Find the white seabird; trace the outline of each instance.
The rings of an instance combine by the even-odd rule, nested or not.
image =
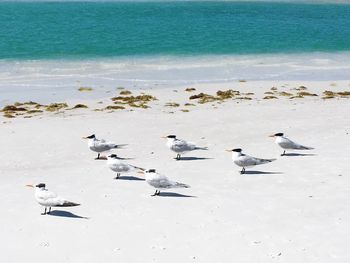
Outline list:
[[[64,198],[60,197],[55,193],[47,190],[45,187],[46,185],[43,183],[41,183],[35,186],[35,198],[36,200],[40,205],[45,207],[45,211],[41,214],[44,215],[49,214],[51,211],[51,207],[66,207],[79,206],[80,204],[65,200]],[[32,185],[28,185],[26,186],[34,188],[34,186]],[[47,208],[49,208],[49,210],[47,213]]]
[[[161,174],[157,173],[155,169],[150,169],[144,172],[140,172],[145,174],[145,179],[147,183],[157,189],[156,190],[155,193],[151,196],[156,196],[160,194],[160,190],[174,188],[189,188],[190,186],[185,184],[169,180],[166,176]]]
[[[109,168],[113,171],[117,173],[117,176],[113,179],[117,179],[119,178],[121,174],[133,172],[138,170],[139,171],[143,171],[144,169],[139,167],[124,163],[119,159],[118,158],[116,154],[112,154],[108,156],[107,157],[107,164]]]
[[[242,153],[242,149],[238,148],[237,149],[227,150],[225,151],[232,152],[232,158],[235,164],[238,166],[242,167],[242,169],[239,173],[244,174],[245,172],[245,168],[263,164],[271,162],[277,159],[263,159],[250,156]]]
[[[275,143],[279,145],[282,149],[284,149],[283,153],[280,155],[283,156],[286,154],[286,150],[313,150],[314,148],[301,145],[297,143],[292,141],[289,139],[285,137],[283,133],[277,133],[273,135],[268,136],[270,137],[274,137],[275,139]]]
[[[102,139],[100,140],[96,138],[95,134],[93,134],[87,137],[83,137],[83,139],[88,139],[88,145],[89,149],[93,151],[98,153],[98,155],[96,159],[100,159],[100,155],[102,152],[109,151],[109,150],[121,147],[121,145],[118,145],[112,142],[109,142]]]
[[[176,135],[169,135],[165,137],[162,138],[167,138],[167,141],[166,146],[171,150],[176,153],[177,153],[176,160],[180,160],[181,156],[181,154],[183,154],[190,151],[197,150],[208,150],[208,148],[206,147],[199,147],[194,144],[195,143],[190,142],[186,142],[185,140],[178,139],[177,140]]]

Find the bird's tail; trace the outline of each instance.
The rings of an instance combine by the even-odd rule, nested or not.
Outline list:
[[[142,171],[145,171],[147,169],[140,167],[136,166],[132,166],[133,168],[138,169]]]
[[[79,206],[80,204],[68,201],[64,201],[64,203],[60,205],[56,205],[59,207],[68,207]]]
[[[258,163],[259,162],[258,164],[263,164],[271,162],[277,160],[275,159],[259,159]]]
[[[175,187],[184,188],[190,188],[190,186],[189,185],[177,182],[175,182]]]
[[[303,150],[313,150],[314,148],[301,145],[298,147],[298,149]]]
[[[208,150],[208,147],[195,147],[195,150]]]
[[[117,148],[125,148],[123,147],[127,146],[127,144],[121,144],[117,145],[115,145],[112,147],[116,149]]]

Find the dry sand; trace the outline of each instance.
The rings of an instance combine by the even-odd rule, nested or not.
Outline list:
[[[0,207],[1,261],[6,262],[139,262],[312,262],[317,263],[350,262],[348,242],[350,234],[350,180],[349,176],[350,128],[348,117],[350,110],[350,100],[346,98],[322,99],[318,97],[307,97],[300,99],[279,98],[270,100],[263,100],[264,93],[274,86],[286,91],[305,85],[309,91],[321,95],[324,90],[349,91],[350,81],[328,82],[273,82],[269,81],[193,86],[198,90],[186,93],[183,87],[172,90],[149,90],[143,92],[156,96],[159,100],[149,103],[152,108],[142,109],[95,112],[91,108],[109,106],[108,98],[101,104],[83,101],[89,109],[44,114],[28,119],[20,117],[9,119],[1,117]],[[191,185],[190,189],[174,189],[164,192],[158,197],[150,197],[154,190],[136,175],[113,181],[114,173],[107,168],[105,161],[94,161],[95,153],[88,150],[86,143],[81,137],[93,134],[121,144],[128,144],[127,148],[114,151],[121,157],[130,158],[129,163],[148,168],[154,168],[172,179]],[[32,189],[25,188],[24,184],[46,182],[48,189],[83,205],[72,208],[56,208],[51,215],[41,216],[42,209],[34,199]],[[230,156],[223,150],[241,147],[248,154],[265,158],[278,158],[275,162],[249,169],[249,174],[240,175]],[[196,142],[199,146],[207,146],[210,150],[188,153],[182,161],[174,161],[175,155],[168,150],[160,136],[176,133],[180,138]],[[187,100],[189,96],[201,92],[214,94],[219,89],[230,89],[255,93],[252,100],[231,100],[202,104]],[[281,150],[268,135],[281,131],[296,141],[316,148],[301,155],[280,157]],[[178,102],[181,107],[164,107],[167,102]],[[182,106],[190,102],[197,106]],[[181,112],[185,107],[190,112]]]

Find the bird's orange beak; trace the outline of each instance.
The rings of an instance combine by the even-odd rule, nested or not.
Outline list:
[[[140,174],[144,175],[144,171],[137,171],[138,174]]]
[[[87,139],[87,137],[82,137],[82,139]]]
[[[232,152],[232,150],[224,150],[227,152]]]
[[[160,137],[166,139],[168,137],[166,136],[162,136]]]
[[[30,184],[28,184],[24,186],[34,188],[34,186]]]

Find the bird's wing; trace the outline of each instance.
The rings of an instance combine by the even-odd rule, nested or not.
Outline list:
[[[253,166],[262,164],[270,162],[276,160],[274,159],[266,159],[258,158],[247,155],[242,155],[239,159],[244,166]]]
[[[127,164],[120,162],[116,162],[118,163],[114,163],[110,164],[110,168],[115,171],[120,172],[127,172],[134,169],[134,167],[128,164]]]
[[[113,148],[115,148],[116,145],[115,144],[110,142],[106,142],[96,141],[94,147],[100,151],[105,151],[109,150]]]
[[[183,140],[177,139],[175,140],[174,141],[173,146],[171,146],[175,149],[173,150],[180,151],[187,151],[192,150],[196,147],[195,146],[193,143],[189,143]]]

